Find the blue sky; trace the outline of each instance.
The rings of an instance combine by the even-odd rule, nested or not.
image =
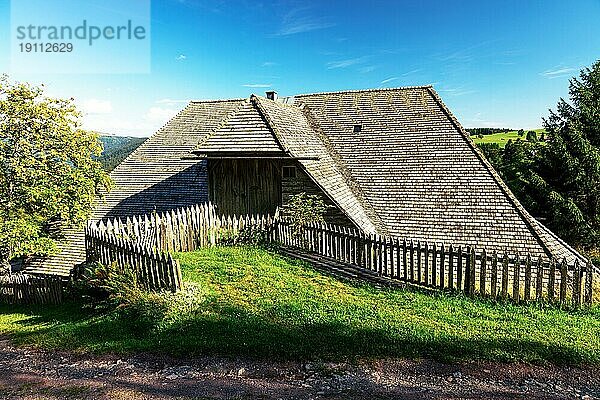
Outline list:
[[[152,4],[151,74],[22,74],[10,71],[12,80],[44,83],[52,96],[74,97],[84,111],[85,127],[115,134],[149,136],[190,100],[244,97],[273,89],[284,95],[325,91],[432,84],[465,127],[495,126],[499,127],[532,128],[541,126],[541,119],[559,98],[567,95],[568,79],[600,57],[600,0],[561,1],[257,1],[155,0]],[[10,1],[0,0],[0,72],[9,72],[10,64]]]

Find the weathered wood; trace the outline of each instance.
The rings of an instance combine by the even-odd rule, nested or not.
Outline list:
[[[543,298],[543,283],[544,269],[543,262],[541,257],[539,257],[536,263],[536,301],[541,301]]]
[[[576,261],[573,270],[573,275],[572,302],[573,306],[577,307],[581,305],[581,292],[582,294],[581,288],[582,278],[581,280],[582,274],[581,267],[578,261]]]
[[[439,287],[443,289],[445,288],[445,262],[446,256],[445,247],[443,243],[441,244],[440,255],[439,281],[440,281]]]
[[[418,283],[422,283],[422,256],[421,252],[422,250],[421,243],[419,240],[417,243],[417,281]]]
[[[492,298],[496,298],[498,294],[497,291],[498,269],[498,258],[497,253],[495,250],[492,257],[491,272],[491,277],[490,294]]]
[[[519,254],[517,254],[515,258],[515,260],[513,270],[513,278],[512,282],[513,286],[513,292],[512,296],[513,300],[514,301],[518,303],[520,300],[520,278],[521,260]]]
[[[463,253],[462,246],[459,246],[458,250],[457,271],[457,283],[456,288],[459,290],[463,290]]]
[[[37,276],[19,273],[0,276],[0,303],[15,305],[36,304],[60,304],[63,300],[63,292],[65,282],[59,277],[47,275],[43,276]]]
[[[425,279],[423,283],[427,286],[430,285],[430,276],[431,274],[429,260],[430,252],[430,248],[428,243],[425,243],[425,248],[424,269],[424,277]]]
[[[479,293],[483,296],[487,295],[486,294],[487,271],[487,254],[485,250],[486,249],[484,249],[481,256],[480,269],[480,270]]]
[[[502,270],[501,291],[501,296],[504,300],[508,297],[509,265],[509,259],[507,254],[504,254],[502,264]]]
[[[470,282],[468,293],[470,295],[474,295],[475,293],[476,277],[476,258],[475,249],[471,247],[471,254],[470,261],[471,259],[470,273],[469,284]]]
[[[562,303],[566,302],[567,298],[567,281],[568,277],[567,272],[567,264],[566,259],[563,259],[563,261],[560,266],[560,274],[561,276],[559,300]]]
[[[529,301],[530,300],[531,288],[531,284],[532,278],[531,280],[532,268],[531,258],[528,254],[526,258],[525,269],[525,274],[524,291],[524,295],[523,297],[525,301]]]
[[[549,271],[548,288],[548,300],[550,301],[554,301],[555,299],[555,290],[556,268],[556,264],[555,260],[551,260],[550,263]]]
[[[407,255],[407,243],[406,239],[403,239],[402,249],[403,257],[403,271],[404,279],[407,280],[408,280],[409,275],[408,274]]]
[[[452,243],[449,247],[449,256],[448,277],[448,288],[452,290],[455,286],[454,285],[454,249]]]
[[[471,277],[471,259],[472,255],[470,246],[467,246],[466,254],[465,275],[465,280],[464,289],[465,293],[470,294],[471,282],[470,283]]]
[[[585,282],[584,303],[587,305],[591,305],[593,301],[593,273],[594,267],[591,262],[587,264],[586,269]]]
[[[432,253],[433,252],[432,256],[431,277],[431,286],[436,287],[437,287],[437,246],[435,242],[433,245]]]
[[[414,243],[411,239],[410,244],[410,280],[411,282],[415,282],[415,278],[414,259]]]

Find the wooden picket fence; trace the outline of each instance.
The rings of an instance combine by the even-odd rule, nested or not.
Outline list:
[[[271,233],[274,229],[276,216],[262,215],[223,216],[217,214],[216,209],[210,202],[186,208],[182,208],[166,212],[129,217],[124,219],[116,218],[90,222],[89,228],[125,239],[142,247],[147,247],[167,252],[185,252],[194,251],[203,247],[235,243],[243,236],[251,235],[255,232],[270,236],[264,240],[272,240]]]
[[[365,235],[356,230],[324,224],[314,224],[294,233],[288,223],[280,219],[277,225],[276,239],[284,246],[320,255],[326,259],[376,272],[381,276],[425,287],[462,291],[466,294],[497,298],[511,299],[516,302],[534,300],[557,301],[574,305],[591,304],[593,300],[594,268],[592,264],[575,263],[568,265],[566,261],[534,259],[530,255],[488,253],[469,247],[410,241],[376,235]]]
[[[214,206],[209,203],[163,213],[92,222],[87,228],[97,236],[87,241],[90,251],[103,245],[104,263],[120,257],[127,260],[142,251],[148,257],[169,259],[168,252],[193,251],[201,247],[237,243],[244,237],[257,232],[263,234],[264,240],[300,251],[315,254],[330,261],[375,272],[381,276],[430,288],[456,290],[471,295],[509,299],[517,302],[534,300],[557,301],[574,305],[591,304],[593,300],[594,266],[580,262],[569,264],[564,260],[550,260],[532,257],[527,254],[507,254],[491,253],[471,247],[422,242],[364,234],[357,230],[325,224],[314,224],[304,228],[300,234],[294,234],[290,225],[283,217],[266,215],[224,216],[218,215]]]
[[[13,274],[0,276],[0,303],[7,304],[58,304],[62,302],[64,281],[60,277],[45,275],[47,276],[40,276],[17,273]]]
[[[174,259],[170,253],[146,246],[142,246],[132,241],[109,232],[98,230],[94,224],[89,224],[85,232],[86,260],[88,264],[97,262],[106,265],[117,263],[120,269],[132,268],[136,275],[137,281],[148,290],[158,290],[167,289],[175,292],[181,289],[183,285],[181,271],[178,261]]]

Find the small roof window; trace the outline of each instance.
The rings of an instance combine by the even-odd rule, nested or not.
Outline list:
[[[362,125],[358,124],[356,124],[355,126],[354,124],[353,131],[354,133],[358,133],[362,131]]]

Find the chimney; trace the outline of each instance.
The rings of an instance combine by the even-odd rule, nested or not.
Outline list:
[[[277,92],[275,91],[266,91],[266,95],[267,99],[275,101],[277,100]]]

